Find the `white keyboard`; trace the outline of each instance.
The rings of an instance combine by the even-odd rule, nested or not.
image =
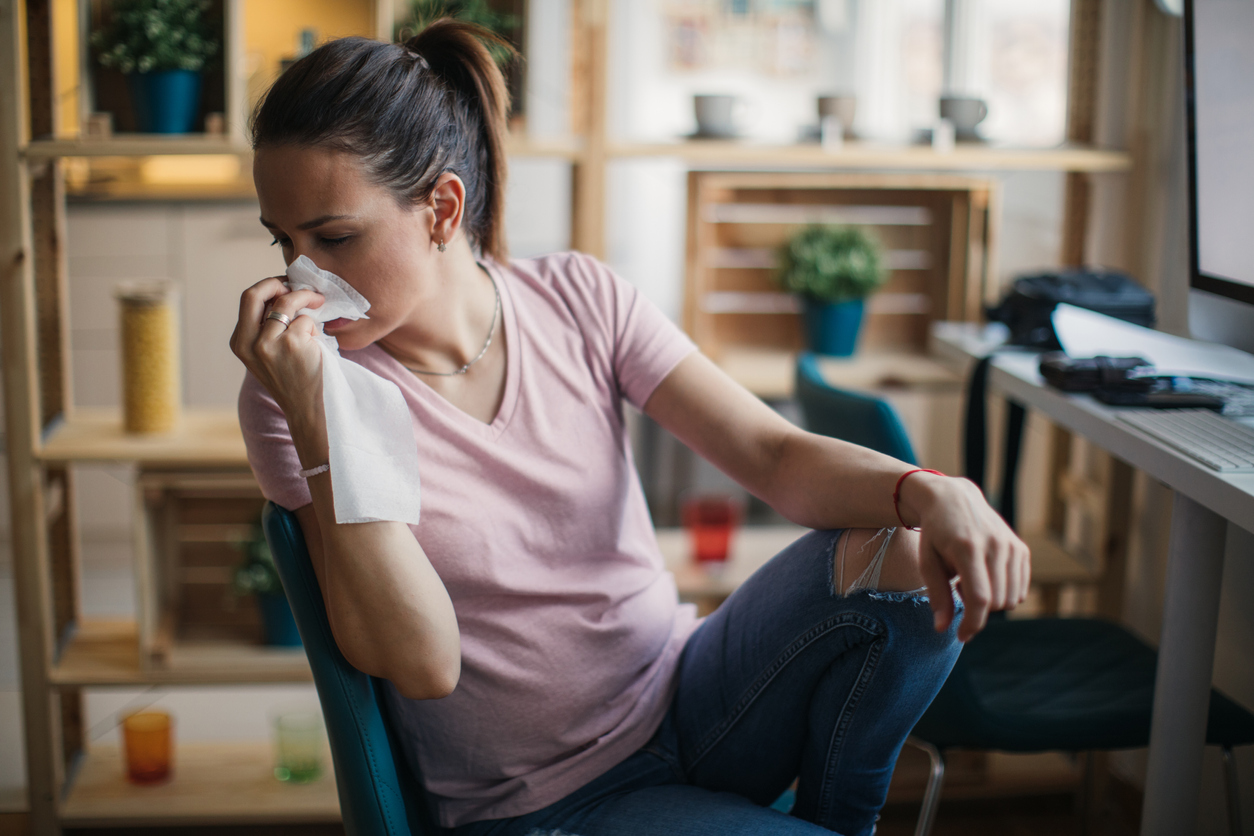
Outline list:
[[[1130,410],[1117,412],[1119,419],[1211,468],[1222,473],[1254,473],[1254,428],[1222,417],[1214,411],[1203,409],[1174,409],[1170,410]]]

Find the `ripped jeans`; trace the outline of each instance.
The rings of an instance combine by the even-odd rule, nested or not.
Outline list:
[[[852,584],[840,578],[839,531],[816,531],[803,536],[760,569],[693,633],[681,657],[677,692],[660,729],[646,746],[603,775],[551,806],[516,818],[475,822],[448,832],[457,836],[603,836],[753,834],[760,836],[835,832],[850,836],[872,834],[903,741],[941,687],[957,657],[956,624],[943,634],[936,633],[926,597],[920,592],[874,592],[877,560]],[[796,803],[790,815],[767,807],[797,778]]]

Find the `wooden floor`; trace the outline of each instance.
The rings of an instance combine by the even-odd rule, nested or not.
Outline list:
[[[1065,836],[1083,833],[1076,813],[1074,795],[1062,795],[943,802],[934,831],[934,836],[970,836],[975,833],[1000,836]],[[341,825],[304,825],[285,827],[176,828],[65,830],[66,836],[343,836],[344,831]],[[876,836],[912,836],[918,811],[917,805],[891,804],[884,809]],[[1088,832],[1088,836],[1134,836],[1136,829],[1116,808],[1110,808]],[[28,836],[24,814],[0,814],[0,836]]]
[[[968,836],[973,833],[1006,836],[1135,836],[1139,828],[1140,793],[1120,781],[1111,779],[1106,798],[1086,828],[1082,826],[1077,804],[1077,774],[1070,759],[1048,754],[1024,756],[989,755],[984,780],[972,784],[962,758],[951,758],[946,792],[933,832],[934,836]],[[926,779],[927,759],[922,753],[908,746],[901,755],[876,836],[912,836],[918,815],[923,785]],[[65,836],[342,836],[345,832],[340,824],[315,825],[154,828],[103,828],[65,829]],[[25,814],[0,814],[0,836],[29,836]]]
[[[932,836],[969,836],[976,834],[1003,836],[1134,836],[1138,829],[1128,808],[1132,799],[1111,798],[1086,831],[1081,825],[1074,793],[1035,796],[943,801]],[[65,836],[344,836],[343,826],[331,825],[207,827],[203,828],[172,828],[66,829]],[[919,810],[916,803],[891,803],[883,809],[876,836],[912,836]],[[25,814],[0,814],[0,836],[29,836]]]
[[[1081,827],[1074,794],[1016,798],[943,801],[932,834],[936,836],[971,836],[978,834],[992,836],[1060,836],[1135,836],[1137,829],[1126,814],[1113,805],[1106,808],[1087,830]],[[884,807],[875,836],[912,836],[919,810],[917,805],[892,804]]]

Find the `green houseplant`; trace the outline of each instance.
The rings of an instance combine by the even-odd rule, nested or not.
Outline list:
[[[258,526],[249,541],[237,543],[236,547],[244,553],[244,559],[236,568],[233,574],[233,590],[239,596],[255,595],[262,621],[266,644],[280,646],[301,646],[301,640],[268,545],[261,530]]]
[[[210,0],[113,0],[105,24],[93,32],[91,39],[99,64],[125,74],[139,130],[157,133],[186,133],[192,129],[199,109],[201,73],[207,61],[219,52],[219,40],[206,20]]]
[[[885,282],[886,276],[878,244],[866,231],[856,227],[814,225],[805,228],[793,235],[778,249],[775,281],[784,289],[801,297],[805,323],[811,349],[817,353],[840,356],[853,355],[864,312],[864,299]]]
[[[421,31],[438,19],[449,17],[478,25],[508,40],[521,23],[519,16],[494,10],[489,5],[488,0],[411,0],[407,17],[396,27],[395,34],[397,40],[403,40]],[[498,65],[505,65],[513,58],[513,51],[499,44],[486,43],[487,48]]]

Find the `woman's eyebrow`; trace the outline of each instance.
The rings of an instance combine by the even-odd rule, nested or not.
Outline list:
[[[353,220],[356,216],[346,215],[325,215],[298,225],[296,229],[303,230],[307,230],[312,229],[329,222],[340,220]],[[270,229],[278,228],[273,224],[262,217],[259,219],[262,225]]]

